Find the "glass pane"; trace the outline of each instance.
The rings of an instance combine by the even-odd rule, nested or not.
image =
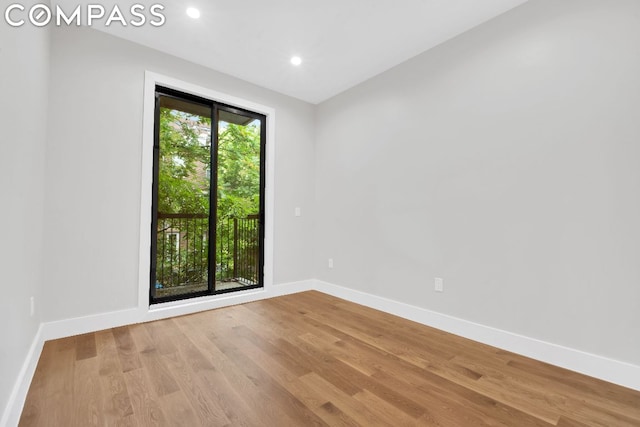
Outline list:
[[[260,204],[260,170],[261,130],[262,124],[260,120],[220,109],[218,125],[217,215],[216,236],[216,290],[235,289],[260,284],[259,276],[260,226],[259,222]]]
[[[160,101],[158,180],[156,249],[156,271],[155,298],[174,297],[208,290],[208,256],[210,172],[211,128],[210,107],[169,97],[161,96]]]

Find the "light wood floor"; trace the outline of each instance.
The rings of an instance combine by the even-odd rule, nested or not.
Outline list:
[[[26,426],[155,426],[219,426],[404,425],[465,426],[640,426],[640,393],[493,348],[316,292],[303,293],[171,319],[113,329],[45,343],[19,425]]]

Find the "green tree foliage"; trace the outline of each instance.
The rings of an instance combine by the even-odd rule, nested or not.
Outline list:
[[[222,122],[220,126],[218,154],[218,218],[233,217],[245,217],[251,214],[255,214],[259,212],[260,159],[260,129],[255,123],[244,126]]]
[[[209,224],[206,218],[209,213],[210,195],[211,119],[170,109],[162,108],[160,112],[159,135],[160,142],[157,204],[159,214],[157,256],[157,277],[163,288],[206,282],[208,251],[207,237]],[[260,177],[260,129],[257,121],[244,126],[220,121],[218,126],[217,177],[216,280],[228,280],[235,273],[245,279],[255,280],[258,242],[258,229],[240,236],[234,234],[240,220],[245,225],[248,216],[259,212]],[[160,219],[161,214],[184,214],[185,218],[174,218]],[[174,244],[176,233],[180,235],[180,242]],[[193,218],[193,214],[201,217]]]
[[[160,152],[158,206],[159,213],[209,213],[209,183],[208,172],[210,160],[210,137],[206,130],[211,129],[210,118],[190,115],[167,109],[161,109],[160,120]],[[255,122],[245,126],[220,121],[218,144],[218,193],[218,218],[242,217],[259,212],[260,164],[260,127]]]
[[[208,166],[209,150],[209,141],[201,142],[200,135],[206,127],[210,127],[210,118],[189,115],[168,109],[161,109],[160,116],[160,145],[158,195],[158,211],[164,213],[193,213],[206,214],[209,209],[209,184],[204,172]]]

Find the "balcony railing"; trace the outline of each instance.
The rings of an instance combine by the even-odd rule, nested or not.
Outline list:
[[[259,226],[258,215],[250,215],[244,218],[222,218],[217,221],[215,246],[208,245],[209,227],[208,215],[201,214],[172,214],[158,213],[157,232],[156,288],[166,292],[172,288],[191,288],[196,291],[206,290],[209,276],[208,263],[210,246],[215,247],[215,277],[216,287],[237,287],[253,285],[259,283]]]

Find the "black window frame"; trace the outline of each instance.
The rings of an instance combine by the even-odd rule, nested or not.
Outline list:
[[[266,155],[267,115],[256,112],[197,95],[156,84],[155,90],[153,158],[152,200],[151,213],[151,248],[149,291],[149,305],[162,303],[230,293],[255,289],[264,288],[265,233],[266,181]],[[211,143],[209,167],[210,171],[209,211],[208,260],[208,289],[203,291],[160,297],[155,296],[155,288],[157,268],[157,260],[158,192],[160,141],[160,100],[162,96],[174,98],[206,106],[211,112]],[[217,187],[218,169],[217,164],[218,142],[218,124],[219,110],[260,120],[260,199],[258,219],[259,232],[258,237],[258,283],[254,285],[249,285],[236,288],[215,290],[216,252],[215,248],[217,223]]]

